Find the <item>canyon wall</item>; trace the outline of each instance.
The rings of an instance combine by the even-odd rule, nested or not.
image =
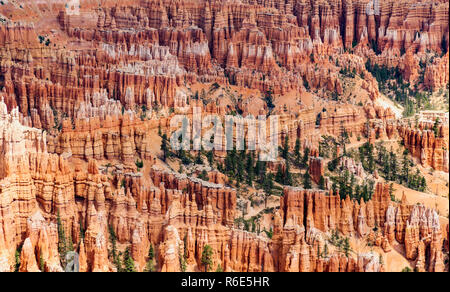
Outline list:
[[[406,123],[396,123],[388,122],[385,127],[387,136],[388,138],[399,137],[411,155],[419,160],[423,167],[431,167],[436,170],[447,172],[449,171],[449,126],[441,122],[435,125],[436,122],[421,122],[414,126]]]
[[[179,107],[184,105],[190,97],[179,96],[177,88],[187,83],[204,82],[216,82],[257,89],[264,93],[284,94],[293,91],[302,92],[308,89],[324,89],[341,94],[343,85],[338,73],[342,67],[364,75],[363,86],[373,101],[379,97],[377,82],[364,68],[365,61],[367,50],[378,50],[380,56],[389,67],[398,65],[415,54],[431,51],[439,54],[448,50],[448,5],[443,2],[421,2],[416,5],[414,1],[385,1],[381,3],[363,0],[339,1],[256,1],[232,2],[193,0],[177,2],[169,1],[121,1],[116,6],[106,1],[101,9],[89,1],[84,1],[79,14],[68,13],[61,5],[53,4],[50,10],[24,2],[22,10],[33,15],[40,9],[42,14],[59,24],[51,33],[43,25],[5,20],[0,25],[1,89],[9,110],[17,106],[22,114],[30,118],[33,126],[49,129],[58,128],[64,115],[74,120],[79,105],[94,106],[92,96],[98,92],[104,92],[108,99],[117,100],[128,110],[143,106]],[[434,91],[448,84],[448,52],[425,69],[424,85]],[[412,67],[404,67],[404,78],[411,81],[417,77]],[[342,52],[354,47],[357,53],[352,55]]]
[[[146,269],[150,245],[157,251],[154,261],[156,271],[180,271],[184,260],[189,271],[202,271],[201,255],[206,243],[213,248],[213,268],[220,266],[226,271],[251,272],[296,271],[360,272],[385,270],[382,253],[388,253],[396,243],[404,246],[405,256],[420,271],[443,271],[445,267],[443,248],[448,250],[448,226],[442,226],[436,211],[423,206],[391,201],[388,184],[378,183],[371,199],[366,202],[343,199],[334,192],[285,187],[269,222],[270,230],[250,232],[240,229],[239,190],[226,186],[227,177],[210,172],[208,181],[172,171],[161,159],[161,137],[155,132],[171,133],[170,119],[179,113],[192,118],[195,106],[206,112],[223,115],[230,113],[277,115],[279,119],[278,142],[288,137],[291,151],[299,138],[301,149],[312,149],[308,171],[316,184],[325,173],[325,161],[315,153],[322,135],[367,137],[370,143],[386,138],[401,140],[411,155],[424,166],[449,173],[449,128],[443,124],[420,123],[416,126],[397,120],[393,111],[376,105],[381,96],[377,80],[366,69],[366,61],[399,68],[402,76],[412,87],[420,81],[419,71],[423,71],[423,88],[436,92],[448,85],[449,43],[448,1],[291,0],[285,1],[136,0],[102,1],[101,8],[96,1],[82,0],[79,14],[69,13],[60,2],[43,3],[26,0],[20,9],[9,2],[0,6],[0,271],[62,271],[59,243],[65,238],[79,254],[81,271],[118,271],[110,252],[114,239],[122,249],[128,245],[138,271]],[[348,255],[331,238],[336,231],[341,238],[373,243],[381,253],[361,249]],[[363,103],[356,105],[333,99],[333,94],[340,96],[349,91],[348,73],[361,90],[351,94],[368,96]],[[346,159],[343,164],[359,176],[364,176],[361,166]],[[424,70],[420,68],[421,61],[433,53],[433,59]],[[197,95],[207,87],[216,88],[217,96],[210,89],[203,100]],[[227,154],[217,151],[214,158],[221,162]],[[284,163],[276,162],[267,167],[272,171]]]

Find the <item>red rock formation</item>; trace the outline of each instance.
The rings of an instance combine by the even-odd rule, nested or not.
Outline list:
[[[75,122],[74,129],[68,120],[64,120],[61,134],[55,139],[50,139],[48,145],[48,150],[59,154],[70,153],[74,157],[84,159],[120,159],[127,163],[134,164],[136,156],[140,156],[143,159],[151,159],[153,155],[150,150],[151,144],[148,130],[157,128],[157,123],[145,123],[131,114],[108,116],[103,120],[99,118],[82,119]]]
[[[445,55],[440,58],[436,58],[433,63],[425,68],[424,79],[424,83],[426,87],[432,90],[435,90],[439,88],[443,88],[445,86],[449,83],[449,55],[448,51]]]
[[[418,60],[414,58],[414,54],[413,54],[412,50],[408,50],[406,54],[404,55],[403,64],[403,78],[413,86],[415,85],[418,77],[419,77],[419,72],[418,74],[419,69],[420,69]]]
[[[340,200],[339,196],[331,193],[328,197],[324,191],[311,191],[292,188],[286,188],[280,206],[281,216],[284,226],[282,234],[275,228],[275,234],[282,235],[284,244],[286,234],[293,231],[298,228],[296,232],[304,235],[306,230],[306,239],[308,243],[308,233],[315,229],[325,232],[337,229],[345,235],[357,233],[361,236],[365,236],[368,228],[372,229],[376,226],[384,228],[384,237],[379,233],[378,245],[382,246],[385,252],[390,252],[389,242],[404,236],[407,258],[414,260],[417,256],[420,242],[429,247],[436,256],[428,268],[430,271],[434,269],[442,270],[441,250],[443,239],[438,217],[436,212],[423,206],[410,206],[404,201],[400,204],[390,202],[388,185],[377,184],[372,200],[366,204],[362,202],[359,204],[348,199]],[[292,265],[300,265],[300,270],[303,264],[289,262],[296,245],[290,247],[286,255],[286,261],[291,268],[285,268],[292,271]],[[372,269],[380,270],[379,264],[375,267],[361,269],[365,271]],[[332,264],[329,268],[336,271],[340,270]],[[315,263],[307,263],[306,267],[315,266]],[[353,214],[358,214],[358,218],[351,218]],[[356,219],[357,225],[352,223]],[[408,214],[405,219],[404,212]],[[322,269],[321,264],[316,263]],[[299,271],[298,267],[293,271]],[[299,238],[300,242],[305,239]],[[294,253],[298,254],[299,250]]]
[[[438,126],[438,137],[435,137],[435,133],[431,129],[431,124],[422,124],[418,129],[411,128],[405,125],[399,125],[397,130],[399,135],[403,140],[405,147],[408,149],[412,156],[418,158],[423,166],[430,166],[437,170],[448,172],[449,163],[448,154],[449,149],[448,130],[447,126],[442,124]]]
[[[374,3],[356,0],[312,3],[304,0],[291,3],[212,3],[202,0],[188,0],[177,3],[152,1],[123,1],[113,7],[107,5],[100,9],[84,4],[78,16],[67,13],[65,8],[57,5],[45,15],[59,21],[64,34],[79,41],[81,50],[76,50],[56,38],[53,48],[37,26],[7,23],[1,25],[0,36],[2,62],[0,69],[5,77],[0,83],[7,95],[8,108],[19,107],[21,113],[32,118],[34,126],[42,126],[48,129],[55,127],[55,110],[73,118],[78,104],[86,94],[92,95],[100,89],[107,90],[109,98],[118,99],[126,108],[150,104],[166,106],[176,106],[176,89],[184,81],[203,80],[229,82],[263,91],[271,90],[275,93],[285,93],[291,90],[303,90],[303,80],[312,88],[325,88],[342,93],[342,85],[337,77],[339,68],[335,67],[326,56],[333,55],[342,47],[349,48],[356,44],[365,45],[373,41],[385,56],[404,50],[410,52],[432,50],[440,53],[448,42],[448,7],[443,3],[414,5],[411,1],[401,2],[387,1],[374,8]],[[448,54],[426,70],[425,83],[433,89],[448,83]],[[345,54],[336,56],[339,64],[352,69],[343,58],[357,65],[357,73],[364,71],[364,59],[361,63],[356,55]],[[378,97],[376,86],[368,73],[363,85],[373,99]],[[415,69],[408,67],[412,58],[407,55],[404,73],[407,80],[416,78]],[[91,49],[84,48],[89,42]],[[400,56],[394,58],[399,62]]]
[[[319,100],[329,92],[344,93],[348,80],[339,73],[342,67],[364,77],[356,79],[373,103],[379,96],[377,81],[365,68],[366,61],[400,68],[405,79],[413,85],[419,78],[418,59],[448,49],[448,2],[381,1],[340,0],[326,1],[277,1],[136,0],[102,1],[101,10],[95,1],[84,1],[78,16],[68,13],[63,4],[41,5],[25,0],[22,9],[12,10],[9,2],[0,7],[0,271],[14,271],[16,249],[22,245],[20,271],[62,271],[57,223],[80,253],[80,271],[117,271],[108,249],[115,239],[121,251],[129,246],[136,270],[144,270],[150,243],[159,251],[154,265],[158,271],[180,271],[181,256],[186,255],[187,270],[200,271],[202,250],[207,243],[213,248],[213,270],[220,265],[226,271],[252,272],[293,271],[384,271],[377,253],[360,253],[346,256],[331,244],[329,234],[336,229],[341,235],[359,239],[368,238],[387,253],[395,241],[405,245],[407,259],[416,261],[420,271],[441,271],[446,268],[442,251],[445,235],[435,211],[419,206],[391,202],[387,185],[377,184],[372,200],[357,202],[326,191],[285,188],[279,209],[270,220],[274,234],[270,239],[265,233],[243,231],[235,221],[238,211],[237,190],[225,186],[229,181],[221,173],[210,171],[209,182],[165,170],[154,148],[157,127],[170,134],[170,116],[179,113],[193,114],[190,108],[197,106],[209,113],[224,114],[236,109],[246,114],[267,114],[268,108],[261,96],[271,90],[277,106],[272,113],[280,116],[278,139],[290,138],[290,148],[299,138],[302,149],[317,149],[321,135],[367,135],[372,144],[378,137],[401,138],[411,154],[427,166],[448,172],[448,128],[441,125],[436,138],[429,124],[420,124],[417,129],[388,121],[395,118],[393,112],[368,103],[363,107]],[[436,59],[425,69],[423,86],[435,90],[448,84],[448,53]],[[219,83],[220,92],[215,100],[194,100],[197,83]],[[324,173],[324,161],[312,151],[309,171],[316,184]],[[277,103],[291,92],[298,94],[298,111],[285,113]],[[356,164],[344,159],[342,164],[357,175],[363,175]],[[268,164],[269,171],[276,170],[282,162]],[[135,165],[137,158],[146,163],[139,171]],[[216,152],[219,162],[225,152]],[[232,99],[232,106],[220,101]],[[329,245],[328,255],[322,252]],[[26,19],[30,24],[16,21]],[[238,95],[230,94],[236,88]]]
[[[122,188],[116,189],[100,171],[95,161],[90,159],[85,173],[78,166],[74,173],[61,166],[53,168],[55,173],[65,176],[65,180],[72,181],[74,187],[65,189],[66,197],[60,191],[56,197],[39,188],[43,167],[37,168],[30,163],[19,172],[15,168],[14,173],[34,173],[27,181],[35,186],[36,197],[29,196],[30,206],[38,206],[44,213],[26,213],[24,209],[14,210],[3,204],[2,224],[17,224],[6,223],[11,214],[14,223],[26,218],[28,225],[23,231],[27,239],[22,253],[23,261],[21,271],[37,270],[36,257],[43,257],[46,271],[55,271],[60,269],[57,250],[57,235],[54,223],[48,227],[44,223],[45,217],[55,221],[55,214],[45,206],[55,204],[66,230],[78,242],[79,227],[87,230],[80,246],[81,269],[87,271],[113,271],[107,254],[108,224],[115,233],[119,242],[131,244],[131,252],[138,270],[143,270],[149,241],[158,246],[158,271],[180,271],[180,252],[187,255],[186,261],[195,269],[202,269],[200,256],[204,245],[210,244],[214,251],[213,259],[214,267],[220,265],[228,271],[383,271],[375,254],[347,258],[331,250],[328,257],[317,257],[318,249],[323,248],[327,240],[326,233],[336,229],[346,236],[365,236],[368,230],[378,226],[384,234],[379,243],[387,253],[390,248],[389,242],[397,238],[404,238],[408,259],[421,254],[419,246],[424,245],[432,251],[429,265],[422,268],[429,270],[443,270],[441,248],[443,244],[443,238],[435,212],[425,208],[390,202],[388,185],[377,184],[372,200],[366,203],[340,199],[339,195],[324,192],[286,188],[280,203],[280,213],[275,213],[273,239],[232,228],[237,206],[235,190],[153,167],[149,173],[152,183],[150,188],[144,182],[141,175],[117,173],[112,181],[121,182]],[[15,151],[15,155],[2,154],[2,158],[15,159],[28,156],[35,163],[42,163],[48,153],[37,154]],[[8,136],[1,143],[19,150],[27,141],[23,139],[18,142]],[[8,249],[8,241],[1,240],[3,250],[15,251],[15,243],[23,240],[19,233],[18,240],[13,233],[4,238],[12,237],[13,244]],[[1,187],[1,196],[7,198],[14,191]],[[6,162],[5,179],[11,180],[10,165]],[[18,124],[15,129],[26,132],[31,130]],[[33,245],[37,245],[37,254],[34,253]],[[74,197],[78,207],[74,209]],[[81,227],[74,222],[82,222]],[[421,255],[420,260],[428,256]],[[6,252],[7,259],[11,252]],[[11,121],[9,114],[6,120]]]
[[[34,251],[29,238],[27,238],[24,242],[21,253],[20,260],[21,264],[19,270],[21,272],[40,272],[40,271],[37,264],[35,256]]]
[[[361,133],[364,131],[365,117],[360,111],[353,107],[349,106],[337,106],[335,107],[329,107],[326,111],[321,113],[320,120],[320,128],[322,132],[331,135],[339,136],[345,131],[350,135]]]
[[[157,169],[152,169],[151,175],[152,177],[153,183],[163,191],[164,189],[183,191],[189,195],[184,200],[188,199],[194,201],[198,207],[203,208],[208,205],[212,206],[214,212],[219,212],[219,218],[222,218],[221,223],[229,226],[233,225],[234,215],[236,204],[236,191],[218,184],[210,183],[197,179],[187,177],[176,173],[162,172]],[[164,213],[170,203],[170,197],[162,202],[163,209],[160,211]]]
[[[43,264],[39,268],[43,268],[42,272],[62,272],[63,270],[61,266],[59,257],[58,248],[58,235],[57,228],[56,224],[51,224],[47,225],[41,213],[39,211],[29,218],[28,217],[27,227],[28,231],[27,238],[31,239],[32,244],[37,250],[37,259],[39,259],[39,265]]]
[[[324,174],[325,171],[325,167],[323,159],[320,157],[318,157],[310,156],[309,161],[309,168],[308,170],[310,174],[313,181],[317,183],[319,183],[320,179]]]

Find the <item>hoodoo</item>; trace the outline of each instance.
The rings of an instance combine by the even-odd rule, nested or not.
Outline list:
[[[448,271],[449,235],[449,0],[412,1],[315,0],[89,0],[67,1],[4,0],[0,2],[0,272],[58,272],[76,270],[82,272],[437,272]],[[218,287],[218,279],[198,279],[194,274],[183,281],[185,287]]]

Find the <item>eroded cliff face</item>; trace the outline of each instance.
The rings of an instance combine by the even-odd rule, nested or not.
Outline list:
[[[437,213],[422,206],[391,202],[388,185],[377,184],[373,197],[369,202],[341,200],[339,194],[286,187],[280,201],[280,210],[273,215],[273,236],[247,232],[233,227],[237,209],[236,190],[162,169],[154,164],[147,173],[125,172],[113,166],[112,173],[99,168],[94,159],[89,158],[86,170],[79,164],[74,168],[68,165],[75,157],[47,153],[42,132],[20,125],[16,109],[11,114],[1,113],[2,152],[1,209],[1,267],[3,271],[13,270],[15,265],[14,255],[17,247],[22,246],[19,271],[61,271],[58,249],[59,236],[56,221],[61,220],[67,235],[72,239],[80,255],[82,271],[115,271],[107,252],[112,229],[119,243],[130,243],[137,270],[144,270],[150,243],[158,248],[157,271],[180,271],[180,254],[185,255],[189,269],[201,270],[201,252],[206,243],[214,249],[213,262],[229,271],[384,271],[380,254],[360,252],[353,256],[346,256],[329,242],[329,234],[337,229],[341,235],[363,240],[371,240],[389,253],[391,243],[398,242],[405,245],[406,259],[417,260],[416,266],[419,270],[440,271],[444,269],[442,250],[446,230],[442,230]],[[43,267],[36,264],[43,262]]]
[[[150,244],[158,248],[157,271],[180,271],[180,255],[186,255],[185,260],[190,270],[201,270],[201,253],[206,243],[214,249],[213,265],[222,267],[228,271],[384,271],[379,253],[359,252],[354,256],[347,256],[329,242],[329,234],[337,229],[341,235],[363,240],[373,240],[388,253],[393,242],[404,244],[408,260],[417,260],[416,266],[419,270],[440,271],[444,269],[442,250],[446,231],[442,229],[436,211],[421,206],[410,205],[404,200],[400,203],[391,202],[388,185],[377,184],[373,197],[369,202],[344,200],[331,192],[286,187],[280,201],[280,210],[273,215],[273,237],[233,228],[237,210],[236,190],[183,175],[152,166],[148,173],[127,173],[115,169],[110,173],[100,170],[95,160],[90,159],[85,171],[79,166],[72,170],[68,165],[69,157],[47,154],[44,148],[26,152],[17,151],[25,144],[41,139],[39,135],[19,139],[3,134],[2,149],[15,149],[14,153],[2,151],[1,156],[5,171],[1,184],[2,212],[1,231],[2,271],[14,270],[14,254],[18,246],[22,246],[19,271],[61,271],[58,249],[59,235],[56,221],[61,220],[67,235],[72,239],[79,254],[82,271],[115,271],[107,252],[112,229],[118,242],[130,244],[137,270],[144,270]],[[21,126],[13,115],[2,115],[2,130],[12,128],[19,136],[33,129]],[[20,160],[20,170],[10,168]]]
[[[427,87],[433,90],[444,87],[445,85],[449,83],[449,73],[446,69],[450,66],[448,65],[449,59],[449,54],[448,52],[441,58],[435,59],[432,65],[427,67],[425,70],[424,80]]]
[[[446,172],[449,172],[449,131],[448,124],[441,122],[421,122],[416,125],[413,125],[404,123],[395,123],[389,122],[385,126],[387,137],[399,137],[411,155],[419,160],[423,167],[431,167],[434,169]]]
[[[343,85],[338,73],[343,68],[364,75],[363,87],[374,101],[379,97],[377,81],[363,68],[367,58],[390,67],[401,66],[404,79],[413,84],[417,81],[418,58],[427,52],[441,53],[448,50],[448,6],[446,2],[385,1],[381,3],[370,1],[280,1],[213,2],[202,0],[174,1],[135,1],[105,2],[101,9],[89,1],[83,1],[78,15],[68,11],[59,3],[51,3],[51,10],[25,2],[21,9],[14,9],[9,2],[4,9],[9,9],[11,20],[5,18],[0,27],[1,61],[0,65],[2,94],[9,109],[18,106],[20,112],[30,120],[27,124],[40,128],[59,128],[63,116],[76,119],[79,107],[95,107],[93,95],[101,91],[110,99],[117,100],[128,110],[143,106],[148,108],[182,106],[189,101],[177,94],[177,88],[187,82],[216,82],[251,88],[281,94],[308,89],[324,89],[342,94]],[[448,52],[427,67],[424,78],[424,85],[434,91],[448,84]],[[52,20],[54,28],[40,20],[34,23],[25,16],[27,12],[31,15],[38,14]],[[354,48],[355,54],[342,54],[342,50]],[[22,18],[29,22],[12,22]],[[380,51],[375,57],[373,50]]]
[[[193,115],[194,108],[201,108],[203,112],[223,115],[235,110],[245,114],[279,115],[279,142],[288,137],[291,151],[299,138],[301,150],[310,149],[309,172],[316,185],[325,174],[326,164],[317,151],[322,134],[338,137],[345,133],[354,137],[367,136],[370,144],[385,138],[402,140],[409,153],[424,166],[449,172],[448,127],[439,124],[435,133],[432,123],[420,123],[415,127],[400,121],[391,109],[376,105],[381,96],[377,81],[364,65],[367,61],[400,69],[401,76],[412,85],[419,84],[423,70],[423,87],[436,91],[448,85],[448,1],[378,1],[353,0],[313,1],[216,1],[194,0],[172,1],[137,0],[103,1],[100,9],[96,1],[83,0],[79,15],[68,13],[62,3],[36,4],[29,0],[20,8],[11,1],[0,8],[0,271],[36,271],[55,272],[63,270],[61,248],[62,234],[79,254],[80,271],[118,271],[111,251],[116,240],[121,251],[128,245],[137,270],[142,271],[147,267],[149,246],[155,249],[154,267],[158,271],[180,271],[185,260],[188,271],[204,271],[201,260],[204,245],[213,248],[213,270],[219,266],[226,271],[256,272],[260,271],[375,272],[387,270],[382,258],[397,244],[405,249],[405,258],[414,262],[418,271],[443,271],[445,267],[443,249],[448,249],[448,225],[442,224],[435,210],[401,201],[392,203],[387,184],[377,183],[372,200],[366,201],[341,200],[339,195],[332,192],[285,187],[266,225],[271,232],[250,232],[242,230],[235,220],[239,218],[238,190],[228,186],[229,179],[220,172],[208,172],[209,181],[172,171],[161,159],[161,139],[155,132],[171,133],[170,118],[177,114]],[[340,72],[344,70],[358,76],[358,92],[350,94],[367,96],[361,106],[349,101],[334,101],[325,94],[343,95],[352,90]],[[331,238],[335,232],[350,239],[355,247],[360,241],[374,243],[379,252],[363,249],[347,254]],[[343,160],[342,165],[360,178],[365,176],[361,166],[350,160]],[[430,52],[438,54],[424,70],[419,67]],[[280,164],[284,172],[286,164],[279,161],[268,165],[269,171],[275,172]],[[222,163],[227,153],[216,151],[214,158]],[[276,95],[274,109],[270,108],[266,100]],[[236,97],[229,93],[236,88]]]
[[[422,206],[408,205],[404,198],[401,203],[392,203],[389,196],[389,185],[377,184],[372,200],[366,202],[362,201],[340,200],[339,196],[318,191],[314,192],[303,190],[285,189],[284,198],[281,202],[281,215],[284,221],[284,230],[287,225],[300,225],[305,233],[321,231],[325,232],[336,229],[340,230],[344,235],[355,234],[362,238],[375,239],[374,244],[382,247],[388,253],[391,249],[390,244],[397,242],[404,243],[406,251],[406,259],[415,260],[418,256],[423,257],[423,246],[433,249],[437,241],[437,250],[432,250],[431,254],[440,253],[446,233],[445,229],[440,226],[438,213]],[[438,255],[432,259],[428,267],[429,271],[439,270],[443,267]],[[318,242],[310,252],[311,256],[318,254],[317,250],[323,243]],[[420,270],[424,270],[423,259],[418,259],[417,264]],[[346,267],[350,269],[350,261]],[[316,266],[313,261],[310,266]]]

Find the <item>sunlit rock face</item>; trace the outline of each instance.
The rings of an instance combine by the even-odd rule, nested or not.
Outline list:
[[[212,248],[211,269],[232,272],[378,272],[396,270],[388,256],[402,250],[401,260],[418,271],[440,272],[448,270],[448,220],[437,206],[439,197],[431,197],[436,203],[409,201],[417,196],[432,196],[436,183],[420,195],[405,186],[401,202],[393,196],[389,181],[376,170],[370,174],[358,158],[345,156],[367,142],[375,147],[382,142],[406,152],[413,164],[429,180],[449,172],[449,143],[448,114],[428,113],[433,119],[401,119],[402,110],[389,100],[376,76],[369,71],[367,63],[397,69],[395,78],[404,80],[409,88],[440,97],[449,88],[449,33],[448,0],[418,1],[320,0],[221,1],[201,0],[107,0],[101,1],[81,0],[81,5],[72,11],[62,1],[6,0],[0,6],[0,271],[41,272],[60,272],[65,271],[67,250],[79,254],[79,269],[83,272],[115,272],[124,270],[125,260],[132,261],[136,271],[205,271],[201,255],[206,245]],[[291,169],[297,181],[290,187],[277,182],[269,194],[264,188],[264,181],[256,181],[256,166],[252,173],[254,181],[237,183],[235,175],[223,169],[229,162],[228,151],[200,152],[198,164],[196,151],[173,152],[166,158],[162,148],[164,134],[168,136],[175,130],[170,120],[178,114],[193,120],[198,109],[204,114],[278,117],[278,133],[269,133],[289,149],[288,162],[280,157],[267,163],[265,170],[273,175]],[[367,200],[341,196],[329,166],[331,160],[339,157],[338,170],[364,182],[374,180],[374,189]],[[325,157],[321,143],[328,137],[340,144]],[[308,190],[301,187],[305,175],[310,175],[312,187]],[[248,124],[243,131],[247,140],[254,134]],[[216,144],[225,145],[224,133],[219,133]],[[241,169],[248,168],[246,160],[236,161]],[[347,134],[349,142],[339,142]],[[437,190],[446,184],[437,182]]]

